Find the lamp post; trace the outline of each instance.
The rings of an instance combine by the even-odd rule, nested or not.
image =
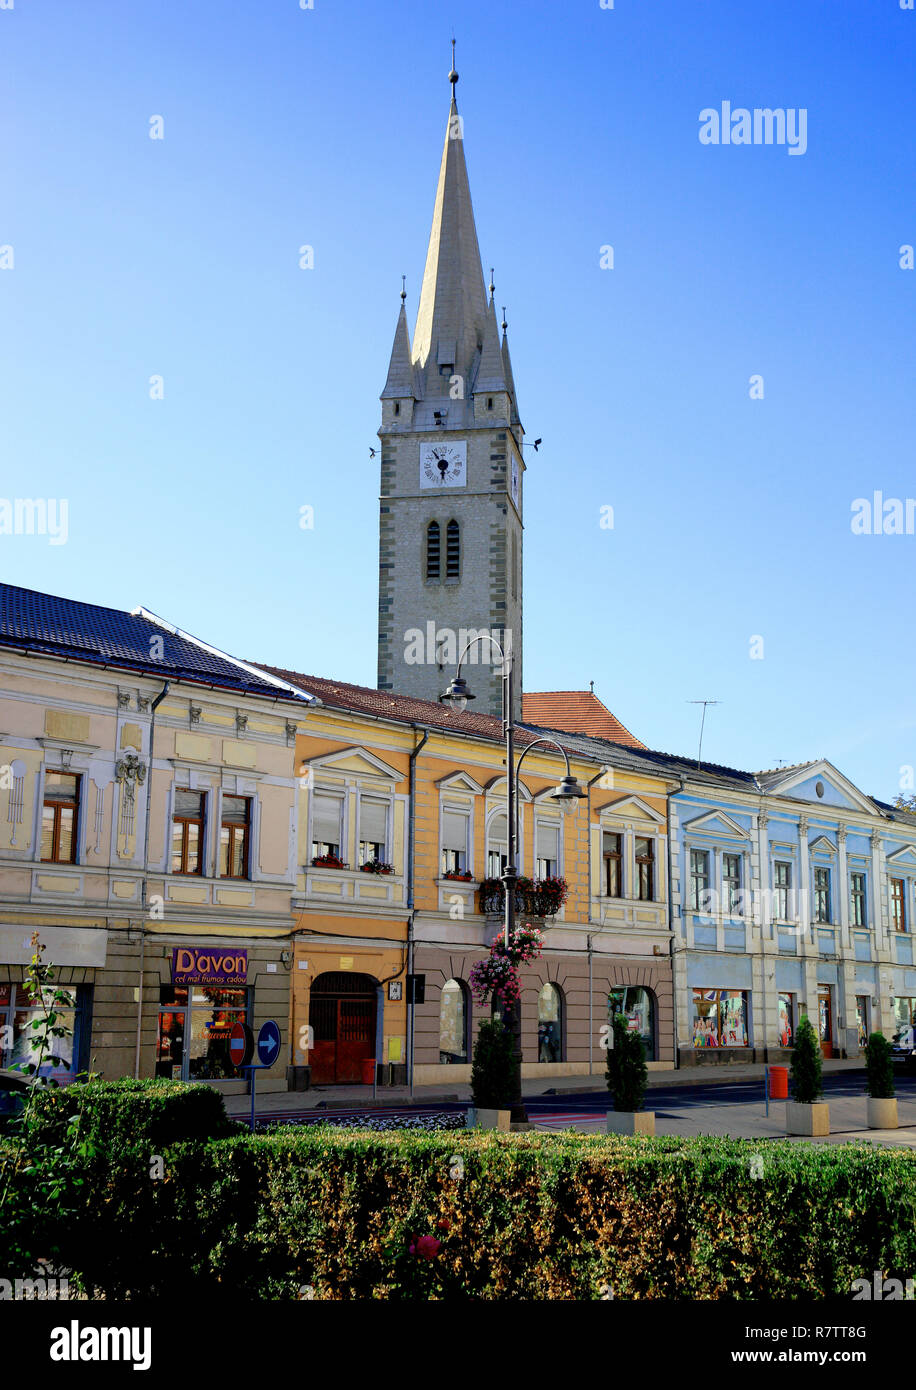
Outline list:
[[[503,730],[505,741],[507,821],[507,850],[506,865],[500,877],[504,887],[504,942],[507,952],[515,926],[515,889],[518,877],[516,864],[517,858],[516,812],[518,771],[529,750],[539,744],[550,744],[563,754],[567,771],[551,795],[568,815],[585,795],[571,772],[568,755],[558,742],[548,737],[536,739],[524,749],[516,765],[515,760],[511,646],[507,653],[495,638],[486,632],[478,634],[466,644],[459,656],[455,675],[440,699],[457,712],[463,711],[474,696],[461,676],[461,666],[467,653],[476,642],[488,640],[497,651],[501,660]],[[521,1014],[520,1001],[506,1001],[503,1021],[513,1037],[513,1093],[510,1099],[512,1121],[526,1122],[527,1116],[521,1093]]]

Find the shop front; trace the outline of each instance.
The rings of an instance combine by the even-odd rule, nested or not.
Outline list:
[[[688,955],[686,989],[679,1002],[682,1011],[680,1061],[681,1066],[694,1066],[712,1063],[747,1062],[755,1060],[751,958],[746,956],[726,957],[697,953]],[[788,995],[780,994],[780,1028],[784,1036],[792,1031],[793,1009]]]

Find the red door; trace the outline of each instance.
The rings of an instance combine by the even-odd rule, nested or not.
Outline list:
[[[309,1019],[313,1032],[313,1045],[309,1053],[312,1085],[358,1083],[362,1081],[362,1061],[374,1057],[376,1021],[376,984],[370,977],[343,972],[327,972],[316,979],[311,990]]]

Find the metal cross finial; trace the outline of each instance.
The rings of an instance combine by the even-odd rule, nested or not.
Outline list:
[[[455,46],[456,42],[454,36],[451,41],[452,53],[452,58],[451,69],[449,75],[449,80],[452,85],[452,97],[455,98],[455,89],[458,79],[458,74],[455,67]]]
[[[489,288],[490,293],[492,298],[495,292],[494,275],[494,269],[495,268],[491,267],[491,272]]]
[[[506,309],[506,306],[503,306],[502,311],[503,317],[501,326],[504,332],[507,330]]]
[[[406,275],[402,275],[402,289],[400,297],[403,303],[406,299]]]

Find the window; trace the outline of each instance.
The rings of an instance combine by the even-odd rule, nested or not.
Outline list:
[[[466,874],[468,861],[468,843],[469,817],[464,813],[452,811],[444,811],[442,817],[442,870],[443,876],[447,874]]]
[[[493,396],[488,396],[487,399],[487,410],[490,411],[493,409]]]
[[[439,1035],[440,1063],[449,1064],[467,1063],[469,1059],[469,1021],[468,992],[465,983],[455,979],[449,979],[443,985],[440,998],[440,1031]]]
[[[331,857],[339,860],[341,857],[343,797],[317,792],[312,795],[312,859]]]
[[[563,1061],[562,997],[559,989],[555,984],[548,982],[543,985],[538,998],[538,1061],[550,1063]]]
[[[608,897],[619,898],[624,896],[623,880],[622,837],[620,833],[603,832],[604,892]]]
[[[698,912],[708,910],[709,868],[709,851],[690,850],[690,906],[692,910]]]
[[[723,892],[724,896],[725,910],[728,914],[742,915],[741,878],[741,858],[740,854],[724,853],[722,861]]]
[[[375,862],[387,864],[387,841],[388,803],[378,799],[361,798],[359,806],[359,865]]]
[[[608,995],[607,1020],[611,1029],[615,1015],[621,1014],[625,1017],[629,1031],[638,1032],[643,1042],[646,1060],[651,1061],[656,1060],[655,1041],[655,997],[652,991],[644,988],[631,986],[612,989]]]
[[[638,898],[642,901],[654,901],[654,860],[655,842],[651,838],[637,836],[635,840],[635,848],[638,883]]]
[[[775,908],[777,921],[790,921],[791,863],[786,861],[774,861]]]
[[[41,855],[42,862],[75,863],[77,846],[77,814],[79,802],[80,779],[78,775],[49,771],[45,775],[44,799],[42,822]]]
[[[536,831],[536,874],[538,879],[553,878],[558,876],[559,853],[559,825],[548,822],[538,821]]]
[[[866,876],[864,872],[852,872],[851,877],[851,908],[852,926],[867,926],[866,903]]]
[[[906,910],[906,881],[902,879],[890,879],[891,893],[891,912],[893,929],[897,932],[903,932],[907,931]]]
[[[460,570],[460,535],[459,522],[452,520],[447,523],[446,542],[446,578],[459,578]]]
[[[894,1005],[894,1028],[893,1041],[906,1048],[916,1048],[916,998],[910,997],[895,997],[893,1001]]]
[[[250,815],[250,797],[224,796],[222,800],[222,813],[220,835],[220,876],[232,878],[248,878]]]
[[[820,923],[831,923],[830,879],[830,868],[815,867],[814,874],[815,902],[815,922]]]
[[[496,815],[491,818],[488,828],[487,851],[487,878],[499,878],[505,870],[508,860],[508,850],[507,819],[505,815]]]
[[[0,984],[0,1068],[10,1068],[21,1063],[37,1065],[39,1053],[32,1047],[35,1035],[31,1025],[44,1016],[44,1011],[33,1001],[24,985]],[[50,1052],[59,1059],[56,1063],[51,1061],[46,1051],[41,1076],[58,1078],[71,1077],[76,1069],[74,1058],[79,1041],[78,1036],[80,1021],[75,989],[68,989],[69,1004],[61,1006],[53,1004],[54,986],[46,996],[46,1001],[58,1016],[59,1026],[70,1029],[69,1036],[50,1038]]]
[[[437,521],[431,521],[427,527],[426,542],[426,580],[440,579],[440,529]]]
[[[170,1079],[200,1081],[241,1078],[243,1074],[232,1062],[229,1052],[229,1036],[234,1023],[248,1021],[248,991],[244,988],[160,985],[160,1002],[157,1033],[156,1076]]]
[[[394,415],[399,417],[400,411],[400,402],[394,402]]]
[[[794,1038],[796,1013],[795,994],[780,992],[778,996],[778,1025],[779,1045],[784,1048],[792,1047]]]
[[[518,548],[517,537],[514,530],[511,537],[511,577],[512,596],[515,600],[518,595]]]
[[[693,988],[693,1044],[695,1048],[728,1047],[748,1047],[747,1009],[747,993],[742,991],[725,989],[707,989]]]
[[[203,853],[206,794],[177,787],[174,801],[172,833],[171,872],[177,874],[201,874],[203,870]]]

